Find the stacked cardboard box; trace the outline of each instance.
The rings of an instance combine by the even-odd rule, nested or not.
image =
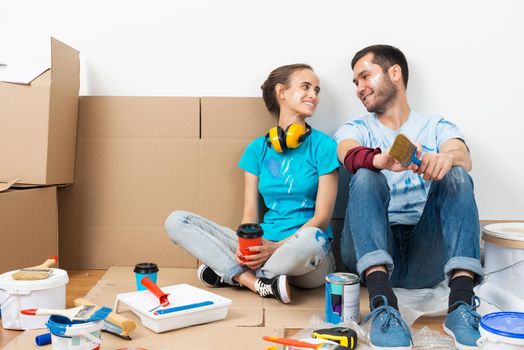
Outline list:
[[[142,261],[153,261],[164,267],[197,267],[197,261],[170,241],[164,229],[164,221],[173,210],[185,210],[197,213],[228,227],[236,227],[241,219],[243,198],[242,173],[236,164],[249,140],[266,132],[276,121],[266,113],[260,98],[143,97],[88,97],[80,97],[76,170],[75,184],[59,190],[60,220],[60,248],[63,264],[68,268],[107,268],[111,266],[130,266]]]
[[[51,42],[51,65],[40,72],[38,76],[28,84],[13,83],[5,81],[0,82],[0,182],[6,183],[18,178],[18,184],[30,185],[34,188],[16,189],[12,188],[5,191],[0,191],[0,238],[4,249],[0,257],[0,272],[26,266],[37,265],[50,256],[58,254],[57,201],[56,185],[73,183],[74,172],[79,82],[79,52],[52,37]]]

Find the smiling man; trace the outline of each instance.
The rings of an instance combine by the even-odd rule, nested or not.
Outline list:
[[[341,244],[341,253],[344,264],[350,271],[358,273],[369,291],[371,311],[365,319],[371,321],[371,343],[375,349],[410,349],[412,343],[409,328],[398,311],[398,301],[391,287],[414,289],[434,287],[447,278],[450,288],[448,315],[444,323],[444,331],[452,336],[458,349],[476,349],[476,341],[480,336],[478,329],[479,316],[476,310],[480,300],[474,296],[473,287],[482,280],[479,241],[480,227],[471,178],[467,172],[471,170],[471,159],[462,134],[453,123],[439,115],[417,113],[410,108],[406,94],[409,74],[406,58],[400,50],[388,45],[374,45],[357,52],[351,63],[357,96],[370,114],[347,122],[338,129],[335,135],[338,158],[351,173],[348,202]],[[404,166],[389,155],[389,149],[399,132],[418,144],[417,154],[421,164]]]

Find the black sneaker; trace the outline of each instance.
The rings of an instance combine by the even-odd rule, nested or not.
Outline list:
[[[208,266],[202,263],[197,270],[197,275],[200,281],[207,286],[210,287],[220,288],[221,287],[230,287],[230,285],[223,281],[223,279],[217,274]]]
[[[289,286],[287,282],[287,275],[281,275],[270,279],[266,278],[258,278],[255,284],[255,288],[259,295],[263,297],[271,297],[275,298],[281,302],[287,304],[291,302]]]

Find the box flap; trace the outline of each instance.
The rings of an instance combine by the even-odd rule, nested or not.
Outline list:
[[[19,61],[15,62],[4,63],[0,64],[0,81],[6,83],[23,84],[28,85],[35,79],[43,73],[51,68],[49,62],[24,62]]]
[[[80,71],[79,52],[54,38],[51,38],[51,62],[52,66],[51,73],[51,89],[49,109],[49,113],[52,117],[49,121],[49,134],[47,155],[49,164],[55,164],[55,167],[47,167],[46,179],[58,179],[54,182],[61,183],[70,183],[74,177],[74,166],[75,160],[79,95],[80,82],[79,77]]]
[[[19,181],[21,179],[16,179],[6,182],[1,182],[0,185],[0,192],[2,192],[7,190],[12,187],[15,183]]]

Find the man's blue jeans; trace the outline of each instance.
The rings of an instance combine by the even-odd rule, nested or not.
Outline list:
[[[433,181],[422,216],[416,225],[390,225],[388,218],[388,206],[390,198],[390,190],[385,176],[381,173],[362,168],[350,180],[349,198],[341,240],[341,255],[344,263],[349,271],[358,273],[365,283],[364,271],[373,266],[383,265],[387,268],[392,286],[411,289],[428,288],[433,287],[451,275],[454,269],[463,269],[476,273],[475,283],[482,281],[482,270],[480,262],[480,230],[477,206],[474,197],[472,179],[462,167],[453,167],[442,181]]]

